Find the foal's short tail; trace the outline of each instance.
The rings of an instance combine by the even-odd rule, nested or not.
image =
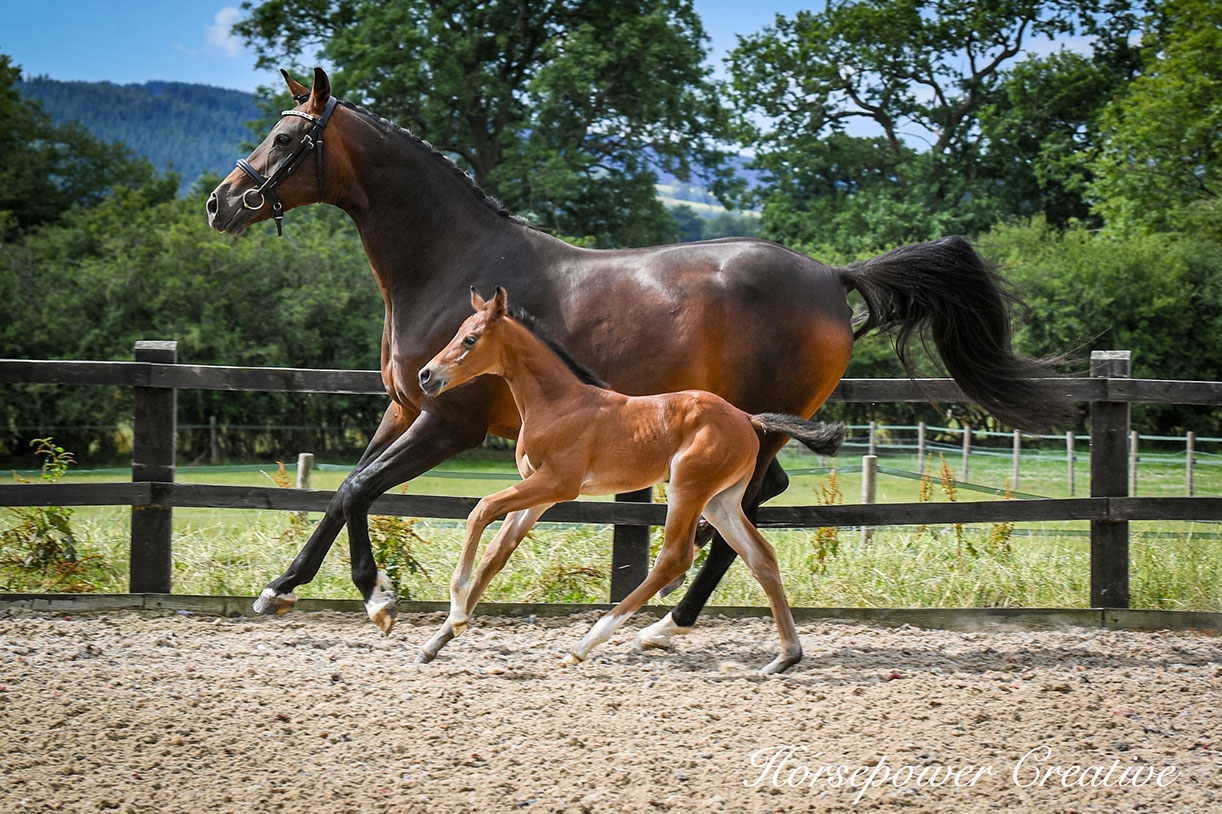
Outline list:
[[[1007,426],[1028,430],[1046,429],[1069,415],[1069,405],[1039,378],[1051,375],[1056,359],[1030,359],[1015,353],[1011,346],[1011,306],[1022,304],[1001,275],[963,237],[949,237],[938,241],[901,247],[879,257],[837,269],[847,288],[859,291],[867,306],[868,317],[855,333],[858,337],[873,329],[893,333],[897,352],[909,375],[916,377],[907,346],[915,336],[922,342],[931,340],[948,371],[966,394]]]
[[[831,424],[822,422],[805,420],[797,416],[783,413],[763,413],[751,416],[751,423],[758,430],[786,434],[796,439],[812,451],[822,456],[835,456],[838,452],[847,433],[844,423]]]

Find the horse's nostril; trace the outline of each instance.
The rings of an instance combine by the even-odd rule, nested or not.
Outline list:
[[[219,210],[219,199],[216,193],[213,192],[207,202],[206,206],[207,212],[211,215],[215,215]]]
[[[422,369],[419,373],[419,381],[422,386],[428,384],[432,377],[431,372],[427,369]]]

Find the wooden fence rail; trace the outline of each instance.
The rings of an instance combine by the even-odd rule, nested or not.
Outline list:
[[[134,387],[133,481],[95,484],[0,484],[0,506],[129,505],[133,511],[130,584],[132,593],[171,593],[171,520],[174,507],[324,511],[335,496],[331,491],[174,483],[177,389],[360,394],[384,394],[379,372],[185,365],[177,363],[175,342],[139,342],[133,362],[0,360],[0,383],[40,383]],[[1144,498],[1128,497],[1129,403],[1222,404],[1222,382],[1130,379],[1128,351],[1095,351],[1089,378],[1058,378],[1050,381],[1065,400],[1088,403],[1091,428],[1091,494],[1090,498],[783,507],[761,508],[759,526],[777,528],[1083,520],[1091,522],[1091,605],[1097,608],[1129,607],[1128,521],[1137,520],[1222,520],[1222,498],[1180,497]],[[648,569],[648,527],[664,523],[665,506],[648,503],[639,492],[634,500],[611,502],[574,501],[553,507],[543,518],[553,522],[608,524],[616,528],[613,562],[612,601],[626,595]],[[965,396],[950,379],[844,379],[829,400],[846,402],[963,401]],[[441,496],[387,494],[375,501],[371,510],[380,514],[465,519],[477,499]]]

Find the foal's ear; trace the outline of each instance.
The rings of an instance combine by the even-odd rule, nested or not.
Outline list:
[[[479,294],[475,286],[470,286],[471,296],[471,304],[474,311],[479,312],[485,307],[486,302]]]
[[[331,95],[331,85],[328,75],[321,67],[315,67],[314,72],[314,81],[313,86],[309,93],[308,111],[320,117]]]
[[[507,296],[505,291],[502,287],[497,286],[491,305],[492,316],[501,317],[507,312]]]
[[[310,96],[310,89],[304,86],[290,75],[287,70],[282,68],[280,71],[285,81],[290,93],[299,104]]]

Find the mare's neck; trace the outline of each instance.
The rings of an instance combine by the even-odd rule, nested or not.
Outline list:
[[[523,228],[492,208],[464,179],[420,141],[405,133],[386,132],[357,114],[358,127],[364,129],[364,137],[349,149],[355,184],[335,203],[352,217],[362,240],[366,255],[384,293],[393,298],[398,290],[418,290],[422,282],[438,278],[463,288],[472,270],[466,266],[473,252],[493,241],[514,241]]]
[[[524,423],[532,417],[545,413],[563,401],[567,410],[571,410],[572,404],[568,397],[592,387],[583,383],[569,368],[564,361],[539,338],[519,323],[512,321],[505,326],[512,331],[512,342],[506,347],[501,375],[506,380]]]

